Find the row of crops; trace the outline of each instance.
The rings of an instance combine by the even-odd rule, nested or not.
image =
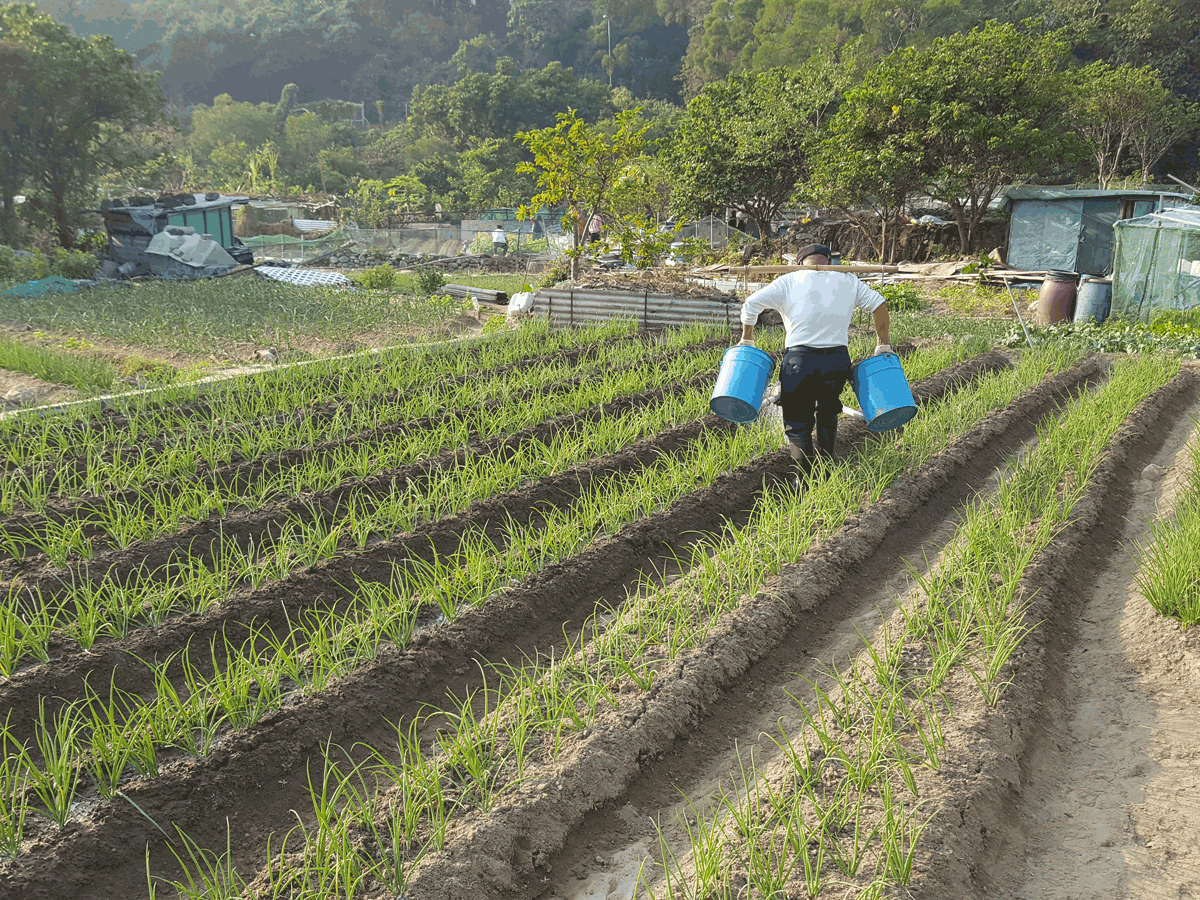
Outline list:
[[[55,853],[54,878],[88,892],[87,857],[68,826],[84,814],[143,835],[118,863],[164,896],[355,897],[381,891],[432,895],[468,821],[479,836],[502,813],[555,802],[546,785],[570,780],[557,762],[671,701],[671,673],[728,635],[727,620],[749,603],[766,602],[779,575],[1016,398],[1056,378],[1081,387],[1089,371],[1074,354],[1042,349],[922,395],[919,383],[980,351],[977,341],[930,341],[904,361],[924,408],[898,440],[861,440],[799,493],[790,484],[777,430],[731,427],[707,415],[707,395],[729,335],[696,327],[649,339],[616,325],[566,333],[535,327],[461,349],[414,351],[281,371],[209,393],[183,393],[114,413],[24,420],[4,425],[0,695],[10,713],[0,732],[0,853],[12,860],[0,877],[38,880],[42,853]],[[865,887],[905,884],[925,818],[914,769],[938,767],[946,680],[967,671],[991,704],[1003,697],[1011,656],[1030,626],[1015,585],[1086,488],[1098,455],[1135,405],[1176,373],[1170,362],[1153,358],[1115,366],[1109,379],[1050,421],[995,494],[968,509],[952,552],[922,582],[923,595],[855,667],[804,703],[805,731],[778,736],[795,768],[765,780],[748,763],[724,810],[696,822],[693,853],[664,855],[661,874],[645,888],[657,896],[732,896],[746,882],[766,897],[802,872],[810,897],[837,880],[861,878]],[[246,737],[294,720],[307,735],[270,788],[298,812],[279,821],[264,807],[255,830],[272,839],[239,845],[213,810],[163,815],[168,800],[203,778],[248,784],[266,752]],[[457,630],[502,639],[517,598],[559,591],[569,576],[583,599],[558,622],[549,614],[520,658],[457,645],[470,665],[449,661],[460,689],[394,688],[396,671],[410,671]],[[356,731],[339,699],[378,682],[390,692],[366,703],[377,723]],[[629,581],[623,601],[598,603],[601,584]],[[642,538],[649,522],[675,532],[668,538]],[[615,768],[614,792],[630,775]]]

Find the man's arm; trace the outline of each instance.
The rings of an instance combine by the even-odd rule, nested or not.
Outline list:
[[[877,335],[877,344],[881,347],[886,347],[890,350],[889,334],[890,326],[890,317],[886,301],[873,311],[874,324]]]
[[[784,286],[780,278],[753,293],[747,298],[742,308],[740,316],[743,326],[741,344],[753,344],[755,331],[754,324],[757,320],[760,313],[767,308],[778,308],[777,304],[783,301],[786,295]]]

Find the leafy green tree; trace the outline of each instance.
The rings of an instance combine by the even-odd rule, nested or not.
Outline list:
[[[517,170],[520,164],[531,159],[515,139],[494,139],[463,153],[459,161],[461,174],[459,184],[467,205],[474,210],[495,206],[514,207],[528,200],[536,190],[535,181],[529,173]]]
[[[236,140],[221,143],[214,147],[203,170],[212,186],[235,193],[239,193],[248,187],[248,160],[255,151],[248,147],[244,141]]]
[[[48,195],[50,211],[62,246],[69,249],[74,244],[76,208],[94,202],[95,178],[111,154],[113,137],[140,123],[148,124],[159,119],[165,102],[154,74],[135,72],[133,56],[116,48],[110,37],[78,38],[29,4],[0,5],[0,32],[7,46],[24,48],[28,53],[10,81],[20,92],[17,105],[33,113],[16,117],[17,127],[4,141],[13,149],[13,164]]]
[[[879,260],[892,260],[895,244],[894,228],[903,210],[913,196],[927,187],[924,146],[915,130],[904,126],[904,104],[893,104],[880,120],[871,80],[868,75],[867,84],[847,92],[844,103],[827,123],[814,159],[812,178],[799,195],[823,205],[840,208],[873,243]]]
[[[517,134],[533,155],[533,162],[523,162],[517,168],[517,172],[535,175],[540,192],[532,197],[530,204],[519,208],[519,218],[527,219],[541,208],[566,204],[570,208],[562,224],[573,235],[571,253],[573,278],[580,250],[581,226],[605,208],[617,179],[629,161],[643,153],[645,126],[638,126],[637,111],[623,111],[616,116],[617,131],[610,137],[580,118],[574,108],[566,113],[559,113],[556,126]]]
[[[35,125],[36,110],[28,105],[27,99],[32,95],[32,85],[35,79],[31,60],[32,50],[15,43],[0,40],[0,153],[7,164],[0,166],[0,201],[3,205],[0,215],[0,245],[16,246],[18,216],[14,198],[20,191],[25,178],[32,168],[23,153]]]
[[[410,124],[421,132],[446,137],[461,151],[493,139],[509,139],[519,131],[550,126],[563,108],[574,108],[594,122],[611,114],[610,90],[606,84],[579,78],[570,70],[554,62],[539,70],[520,71],[513,60],[503,57],[491,74],[474,73],[451,85],[432,85],[414,94]]]
[[[764,0],[715,0],[701,27],[692,40],[682,62],[682,76],[688,96],[696,96],[706,84],[723,81],[732,74],[746,70],[756,44],[753,40],[755,25],[762,10]]]
[[[1068,49],[1052,35],[1033,36],[1010,25],[990,23],[982,29],[935,40],[929,48],[908,47],[888,55],[866,77],[861,88],[850,93],[830,132],[827,157],[845,201],[864,199],[843,178],[854,169],[854,154],[874,165],[883,152],[892,153],[891,161],[904,168],[916,164],[923,179],[922,188],[954,211],[963,252],[973,252],[979,225],[1003,185],[1032,179],[1047,160],[1072,159],[1079,145],[1061,126],[1061,73]],[[897,212],[900,198],[894,192],[881,208],[886,223]],[[874,196],[888,197],[886,188]],[[901,175],[897,184],[910,183]]]
[[[405,175],[398,175],[389,180],[386,185],[388,197],[395,210],[405,213],[425,212],[429,204],[429,191],[421,181],[413,177]]]
[[[194,158],[201,161],[207,159],[218,145],[241,142],[251,149],[256,149],[265,142],[279,137],[279,124],[274,105],[266,103],[255,104],[235,101],[228,93],[214,97],[211,107],[199,106],[192,111],[192,130],[189,136],[189,148]]]
[[[342,193],[350,189],[353,181],[361,175],[361,168],[352,149],[343,147],[319,150],[316,165],[322,192]]]
[[[1047,0],[1043,14],[1048,22],[1069,34],[1075,55],[1079,60],[1108,62],[1111,66],[1151,67],[1157,71],[1165,86],[1178,96],[1196,98],[1200,93],[1200,29],[1196,28],[1197,12],[1194,0]]]
[[[554,62],[577,71],[598,77],[602,74],[599,68],[592,69],[591,56],[594,46],[588,35],[588,30],[596,17],[593,13],[591,0],[513,0],[508,18],[507,53],[515,59],[522,69],[540,69]]]
[[[660,155],[673,186],[671,209],[680,216],[695,217],[728,207],[738,211],[754,222],[762,236],[769,235],[771,219],[792,194],[797,183],[808,176],[821,124],[842,92],[846,68],[830,55],[811,59],[797,70],[778,68],[760,74],[741,73],[707,86],[689,103],[675,136],[666,142]]]
[[[621,170],[612,188],[609,201],[610,219],[609,236],[619,244],[625,261],[638,266],[653,265],[667,251],[679,228],[667,229],[660,224],[667,210],[670,198],[670,181],[657,158],[645,155],[630,160]]]
[[[1157,72],[1149,67],[1113,66],[1105,61],[1098,61],[1073,72],[1069,121],[1075,132],[1086,142],[1100,187],[1106,187],[1119,178],[1129,162],[1137,166],[1142,182],[1148,182],[1153,168],[1174,143],[1194,132],[1198,121],[1197,106],[1176,96],[1164,86]]]
[[[280,155],[280,162],[283,170],[292,181],[302,184],[319,180],[319,175],[315,175],[317,168],[317,159],[322,150],[331,149],[333,145],[333,128],[314,113],[307,112],[286,118],[284,129],[284,145]]]

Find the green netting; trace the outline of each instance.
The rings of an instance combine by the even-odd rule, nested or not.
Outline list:
[[[263,235],[241,238],[243,244],[252,249],[255,257],[272,257],[300,261],[309,259],[341,246],[349,237],[343,229],[339,228],[318,237],[294,237],[290,235]]]
[[[1115,227],[1116,241],[1113,282],[1113,313],[1127,318],[1149,322],[1160,310],[1184,310],[1200,306],[1200,210],[1178,208],[1118,222]]]

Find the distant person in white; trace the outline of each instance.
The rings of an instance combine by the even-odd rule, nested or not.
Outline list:
[[[491,235],[493,247],[493,255],[505,256],[508,249],[508,242],[507,235],[502,225],[497,225]]]
[[[754,345],[754,325],[763,309],[776,309],[786,325],[785,352],[780,370],[781,402],[788,447],[803,476],[811,470],[816,454],[832,460],[837,432],[837,417],[843,408],[839,397],[849,377],[851,363],[848,350],[848,332],[854,310],[860,308],[872,313],[878,340],[875,355],[890,352],[889,337],[890,319],[885,298],[848,272],[803,270],[785,274],[748,297],[741,310],[743,329],[740,345]],[[812,244],[800,250],[797,262],[804,267],[829,265],[831,251],[826,245]],[[814,423],[816,427],[816,452],[813,445]]]

